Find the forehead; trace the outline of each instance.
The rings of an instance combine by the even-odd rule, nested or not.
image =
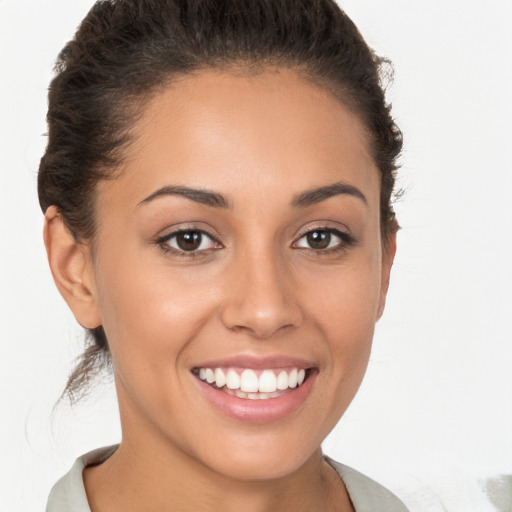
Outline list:
[[[200,186],[209,189],[223,189],[228,193],[254,195],[257,187],[265,195],[277,190],[295,193],[331,182],[346,181],[355,186],[372,188],[378,197],[378,173],[370,153],[367,133],[361,120],[330,92],[289,69],[273,69],[254,74],[235,74],[210,70],[197,72],[178,79],[150,99],[133,128],[132,139],[125,151],[125,160],[120,179],[104,182],[105,187],[124,187],[135,203],[161,186],[173,184]]]

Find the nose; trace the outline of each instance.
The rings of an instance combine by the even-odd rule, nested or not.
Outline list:
[[[296,328],[302,323],[303,314],[294,292],[294,286],[287,271],[281,266],[275,257],[261,255],[250,258],[245,257],[243,262],[233,264],[231,270],[232,274],[229,287],[221,312],[222,323],[229,329],[233,331],[244,331],[257,339],[268,339],[278,332]]]

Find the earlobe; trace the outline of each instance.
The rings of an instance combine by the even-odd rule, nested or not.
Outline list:
[[[389,236],[383,249],[381,284],[379,304],[377,319],[380,319],[383,314],[385,307],[387,294],[389,286],[391,269],[394,261],[397,247],[396,241],[397,233],[395,229]]]
[[[44,240],[50,267],[54,280],[59,291],[70,308],[79,324],[86,328],[94,328],[101,325],[101,319],[98,311],[92,262],[89,248],[77,241],[65,224],[56,206],[50,206],[45,213]]]

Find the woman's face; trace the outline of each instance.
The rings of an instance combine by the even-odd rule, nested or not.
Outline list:
[[[394,246],[387,253],[382,251],[379,221],[379,174],[371,157],[361,121],[329,93],[288,70],[273,70],[252,77],[207,71],[184,77],[152,99],[138,122],[119,177],[99,183],[97,194],[98,231],[91,271],[95,307],[108,338],[114,362],[124,441],[178,455],[224,475],[242,479],[276,478],[290,473],[308,461],[349,405],[360,384],[368,361],[374,327],[383,307]]]

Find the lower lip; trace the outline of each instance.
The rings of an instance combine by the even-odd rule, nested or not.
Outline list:
[[[200,390],[209,402],[218,410],[225,415],[241,422],[256,423],[266,423],[276,421],[285,418],[301,407],[308,397],[312,389],[317,373],[316,371],[310,371],[308,377],[303,384],[279,397],[260,400],[243,399],[226,393],[212,387],[203,381],[194,376]]]

